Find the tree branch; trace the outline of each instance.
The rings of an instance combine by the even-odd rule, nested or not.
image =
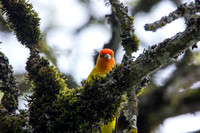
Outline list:
[[[200,4],[191,3],[188,5],[185,4],[187,3],[179,5],[177,9],[169,14],[170,15],[161,18],[161,20],[159,20],[151,24],[146,24],[145,26],[145,30],[150,31],[156,31],[157,29],[162,27],[169,23],[170,23],[175,20],[179,18],[184,17],[187,19],[190,19],[193,15],[194,17],[195,13],[200,11]]]
[[[13,74],[12,66],[10,65],[9,64],[8,58],[1,52],[0,53],[0,95],[3,94],[3,98],[1,99],[0,100],[0,130],[2,133],[11,132],[18,132],[22,131],[25,119],[24,118],[22,114],[16,114],[16,110],[18,109],[18,99],[17,99],[19,95],[18,82],[17,84],[16,79]]]
[[[0,0],[0,1],[3,6],[2,10],[6,14],[8,18],[8,22],[9,26],[15,33],[18,40],[24,45],[29,48],[35,47],[35,46],[39,44],[41,33],[40,34],[39,23],[40,19],[38,16],[38,15],[33,9],[32,5],[22,0],[16,1],[18,0]]]
[[[128,56],[131,56],[132,52],[136,52],[138,49],[139,45],[139,41],[135,34],[134,33],[133,23],[133,19],[132,17],[128,15],[128,8],[121,3],[120,2],[119,0],[110,0],[110,2],[112,6],[112,10],[116,15],[117,20],[119,21],[121,34],[120,35],[122,39],[122,43],[121,43],[124,48],[125,51]]]
[[[1,51],[0,53],[0,92],[1,90],[4,94],[2,99],[0,99],[0,104],[2,104],[4,108],[8,110],[10,112],[8,113],[13,113],[18,107],[18,101],[17,97],[19,96],[19,92],[18,85],[14,76],[13,75],[12,67],[13,66],[9,65],[8,59]],[[1,109],[0,112],[2,111]]]
[[[195,82],[199,81],[200,79],[200,67],[197,65],[191,65],[190,61],[187,59],[191,60],[191,56],[189,51],[184,55],[184,57],[181,61],[177,63],[177,68],[175,72],[173,72],[173,75],[166,82],[164,86],[158,87],[154,85],[150,85],[146,91],[146,93],[139,98],[139,107],[140,113],[138,117],[138,127],[141,133],[146,133],[151,131],[166,119],[166,118],[192,112],[199,111],[199,102],[200,98],[195,95],[199,95],[194,93],[200,92],[199,91],[199,89],[195,90],[188,89]],[[184,90],[180,91],[180,88]]]

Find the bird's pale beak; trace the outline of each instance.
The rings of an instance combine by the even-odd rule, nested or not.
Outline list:
[[[111,55],[110,54],[106,54],[104,57],[104,59],[111,59]]]

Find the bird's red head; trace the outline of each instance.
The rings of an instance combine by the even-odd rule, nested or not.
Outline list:
[[[97,66],[101,69],[105,71],[110,71],[114,65],[115,62],[114,57],[114,53],[111,49],[105,48],[106,49],[102,49],[99,54],[97,61]]]
[[[108,61],[112,59],[113,57],[114,59],[113,55],[114,57],[114,52],[110,49],[106,48],[102,50],[101,50],[99,54],[99,59],[105,60]]]
[[[113,58],[114,54],[114,52],[110,49],[106,48],[102,50],[101,50],[99,54],[100,58],[109,59]]]

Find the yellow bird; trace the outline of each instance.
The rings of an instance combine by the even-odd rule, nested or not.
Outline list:
[[[112,70],[113,67],[115,63],[114,56],[114,52],[110,49],[106,49],[108,48],[101,50],[98,56],[98,58],[95,66],[90,74],[87,79],[88,82],[91,82],[92,78],[90,77],[94,76],[92,77],[101,76],[106,76],[107,73]],[[100,127],[101,131],[101,133],[112,133],[115,128],[116,122],[116,118],[111,122],[109,122],[109,123],[105,125],[101,125]]]

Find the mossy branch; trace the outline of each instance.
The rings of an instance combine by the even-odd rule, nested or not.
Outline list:
[[[19,96],[19,91],[17,83],[15,78],[13,74],[12,67],[13,66],[9,65],[8,59],[1,51],[0,54],[0,92],[1,90],[4,94],[2,99],[0,99],[0,103],[2,103],[3,107],[9,111],[11,113],[15,111],[18,107],[18,101],[17,97]]]
[[[31,55],[27,62],[26,69],[28,72],[28,78],[32,85],[32,89],[33,93],[28,99],[29,105],[29,115],[30,113],[29,119],[29,123],[33,128],[34,132],[52,132],[52,131],[54,127],[55,126],[51,125],[51,121],[50,119],[58,117],[53,114],[54,109],[52,105],[55,100],[56,100],[60,90],[67,88],[66,84],[65,83],[65,79],[59,71],[54,66],[50,66],[49,61],[46,59],[40,57],[37,49],[36,49],[32,51],[31,50]]]
[[[33,6],[24,0],[0,0],[1,4],[3,5],[2,9],[5,14],[6,12],[6,14],[8,18],[9,29],[10,28],[14,31],[16,35],[18,40],[24,45],[29,48],[31,48],[36,46],[39,44],[41,33],[40,34],[39,24],[40,18],[39,18],[37,13],[33,10]]]
[[[0,53],[0,95],[3,94],[3,98],[1,99],[0,100],[0,130],[2,133],[13,132],[18,132],[22,131],[24,124],[25,119],[24,118],[22,114],[17,115],[15,112],[18,108],[18,100],[19,92],[18,85],[16,81],[16,79],[13,74],[12,67],[9,63],[8,59],[1,51]]]
[[[128,14],[128,8],[121,3],[120,2],[119,0],[110,0],[110,3],[112,7],[112,12],[116,14],[116,18],[117,18],[120,25],[121,34],[120,35],[122,39],[122,43],[121,43],[125,50],[127,55],[131,56],[132,52],[136,52],[138,50],[139,44],[139,40],[134,33],[133,22],[134,19],[130,16]]]
[[[0,129],[1,133],[22,133],[27,132],[27,129],[24,128],[26,124],[25,112],[20,111],[20,114],[14,113],[16,114],[8,115],[4,110],[3,112],[3,108],[0,103]]]

